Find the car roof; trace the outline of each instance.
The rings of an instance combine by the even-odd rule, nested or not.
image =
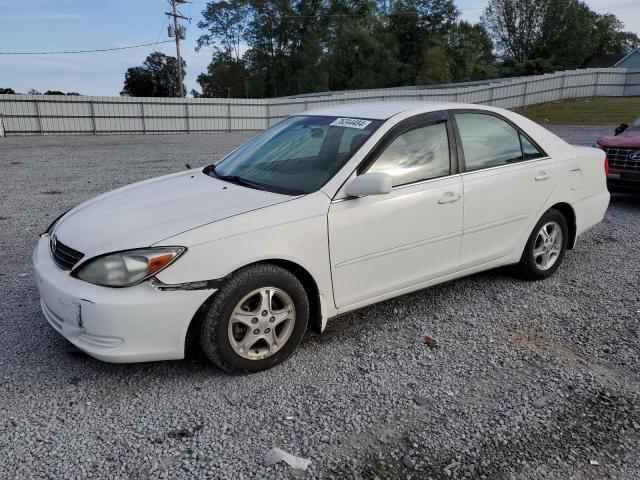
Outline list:
[[[491,109],[481,105],[447,102],[413,101],[395,102],[397,101],[380,101],[376,102],[372,102],[352,103],[328,106],[311,109],[299,114],[318,116],[353,117],[380,120],[386,120],[400,113],[409,112],[416,114],[434,111],[451,109],[468,108],[488,110]]]

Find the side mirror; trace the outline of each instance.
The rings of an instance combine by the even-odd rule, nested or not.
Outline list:
[[[620,126],[615,129],[615,136],[619,135],[625,131],[629,128],[629,125],[625,123],[622,123]]]
[[[359,175],[348,183],[345,190],[346,195],[350,197],[361,197],[373,195],[382,195],[387,194],[391,191],[392,185],[391,177],[384,173],[372,172]]]

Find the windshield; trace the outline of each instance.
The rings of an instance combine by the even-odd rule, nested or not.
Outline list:
[[[308,194],[317,190],[333,177],[381,124],[381,120],[374,120],[320,116],[294,116],[286,119],[263,132],[230,154],[216,165],[205,169],[206,174],[251,187],[292,195]]]

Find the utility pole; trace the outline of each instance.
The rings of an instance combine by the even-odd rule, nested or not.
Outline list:
[[[172,12],[165,12],[165,14],[173,18],[174,25],[169,27],[168,32],[169,37],[175,37],[177,62],[178,66],[178,83],[179,81],[178,89],[180,97],[184,97],[182,66],[182,62],[180,52],[180,39],[184,40],[186,37],[186,27],[178,24],[178,19],[190,20],[177,11],[177,5],[180,4],[186,3],[186,0],[168,0],[172,8]]]

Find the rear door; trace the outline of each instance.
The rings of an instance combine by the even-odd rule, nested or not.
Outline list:
[[[462,181],[457,172],[457,160],[452,126],[447,111],[418,116],[403,122],[391,130],[360,168],[359,172],[384,172],[392,177],[393,187],[390,194],[358,198],[340,198],[332,202],[328,215],[330,255],[336,307],[340,308],[356,304],[399,291],[452,271],[457,267],[462,227]]]
[[[529,234],[528,229],[533,216],[537,215],[552,192],[555,181],[555,163],[538,146],[514,125],[499,115],[484,111],[457,111],[454,115],[461,160],[464,170],[462,177],[464,192],[464,217],[460,264],[462,269],[486,263],[503,257],[511,253],[524,236]]]

